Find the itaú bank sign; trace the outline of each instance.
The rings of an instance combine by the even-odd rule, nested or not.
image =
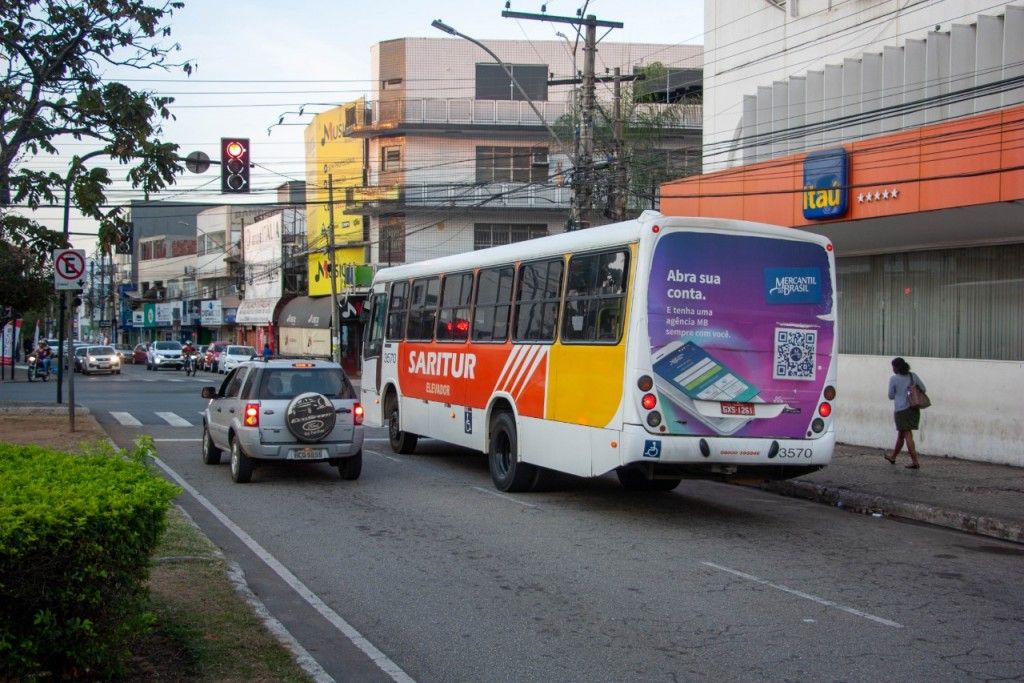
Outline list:
[[[804,158],[803,167],[802,202],[803,217],[808,220],[825,220],[840,217],[846,213],[848,206],[848,155],[844,148],[834,148],[810,153]]]

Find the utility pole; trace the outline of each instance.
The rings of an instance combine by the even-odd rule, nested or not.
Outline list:
[[[612,196],[612,218],[616,221],[624,221],[626,214],[626,171],[624,155],[624,122],[622,116],[620,67],[614,67],[614,101],[613,108],[614,130],[614,145],[615,163]]]
[[[555,23],[567,23],[573,25],[578,32],[582,24],[585,28],[584,45],[583,85],[581,108],[581,117],[580,150],[573,162],[573,196],[567,230],[574,230],[590,226],[588,218],[592,209],[593,195],[593,123],[595,104],[594,92],[596,47],[597,41],[596,31],[598,26],[610,29],[624,27],[622,22],[600,20],[594,15],[572,17],[527,13],[505,10],[501,17],[545,21]]]
[[[328,173],[328,205],[329,213],[328,246],[329,267],[331,290],[331,358],[337,363],[341,364],[340,331],[338,324],[338,305],[336,273],[335,236],[334,207],[333,202],[333,174]]]

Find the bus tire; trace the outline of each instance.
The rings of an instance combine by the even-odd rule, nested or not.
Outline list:
[[[655,479],[648,479],[640,469],[626,466],[617,469],[616,473],[620,483],[625,489],[633,491],[662,492],[666,492],[674,490],[681,483],[681,478]]]
[[[400,420],[399,403],[395,394],[390,394],[387,403],[386,411],[388,419],[388,434],[391,447],[394,452],[401,454],[410,454],[414,452],[418,439],[418,435],[400,430]]]
[[[489,467],[493,482],[497,489],[504,492],[524,492],[532,490],[538,478],[538,467],[518,460],[517,455],[517,431],[514,417],[510,412],[502,411],[495,414],[491,419],[488,454]]]

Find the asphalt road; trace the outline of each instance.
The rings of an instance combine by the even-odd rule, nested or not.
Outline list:
[[[506,495],[494,490],[482,455],[425,440],[410,457],[392,454],[381,430],[368,430],[362,478],[346,483],[327,465],[270,466],[257,469],[251,485],[232,484],[227,465],[205,466],[200,459],[200,387],[217,383],[222,376],[146,372],[144,367],[127,367],[120,377],[75,378],[77,401],[88,406],[120,446],[142,433],[152,434],[167,474],[189,488],[179,501],[227,555],[241,565],[253,590],[329,675],[339,680],[579,680],[596,681],[706,679],[963,680],[1024,677],[1024,550],[1018,545],[847,512],[745,488],[706,482],[686,482],[671,494],[634,494],[620,489],[613,475],[592,480],[567,479],[543,493]],[[53,385],[5,385],[5,398],[53,398]],[[170,413],[190,425],[176,427]]]

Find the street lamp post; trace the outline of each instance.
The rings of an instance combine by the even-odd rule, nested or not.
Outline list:
[[[458,31],[437,18],[430,25],[447,33],[464,39],[476,45],[485,51],[506,73],[521,96],[531,108],[539,120],[559,146],[563,146],[561,140],[557,134],[551,127],[514,75],[508,65],[504,62],[487,46],[477,40]]]

